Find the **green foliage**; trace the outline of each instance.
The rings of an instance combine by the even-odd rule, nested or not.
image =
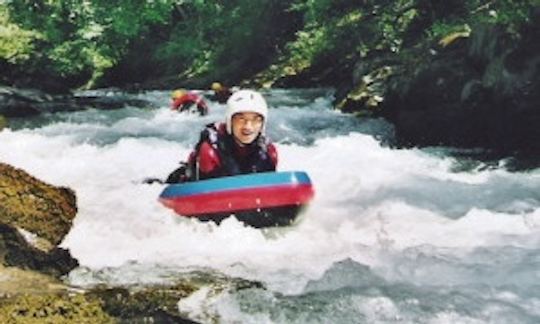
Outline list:
[[[528,20],[534,7],[539,5],[538,0],[394,0],[288,0],[96,0],[92,1],[54,0],[25,0],[21,1],[4,1],[0,8],[0,62],[11,70],[4,74],[15,78],[23,70],[25,74],[50,75],[68,81],[69,86],[83,86],[90,87],[108,82],[128,83],[163,77],[225,79],[236,81],[249,77],[268,66],[272,66],[272,73],[296,74],[319,65],[321,69],[330,64],[349,66],[359,58],[380,52],[400,54],[405,46],[411,46],[426,39],[437,41],[452,34],[472,30],[479,24],[497,24],[512,33],[518,33],[520,25]]]
[[[249,75],[268,64],[279,43],[285,41],[278,39],[280,32],[287,27],[287,3],[279,0],[236,0],[234,1],[187,1],[176,5],[172,13],[173,19],[169,39],[157,47],[154,58],[167,67],[169,71],[177,71],[188,77],[208,75],[212,78],[223,78],[236,80]]]
[[[466,24],[459,21],[448,23],[437,21],[429,28],[426,32],[429,38],[434,39],[439,39],[446,36],[451,34],[463,32],[470,31],[470,27]]]
[[[307,25],[314,24],[327,21],[334,18],[342,16],[348,10],[355,8],[359,9],[362,5],[358,4],[358,2],[347,0],[297,0],[291,4],[291,10],[295,10],[303,13],[305,21]]]
[[[54,70],[61,74],[61,76],[67,77],[68,76],[84,72],[89,67],[90,63],[84,49],[86,45],[84,41],[77,40],[75,41],[69,41],[58,45],[49,52],[49,57],[52,61]]]
[[[168,71],[178,71],[193,70],[193,65],[202,66],[200,60],[208,57],[204,53],[208,52],[213,41],[212,29],[220,30],[219,25],[223,21],[216,17],[223,10],[222,6],[209,4],[203,1],[193,1],[189,3],[177,3],[172,13],[171,24],[172,27],[168,34],[168,38],[156,47],[154,56],[155,60],[160,62],[165,66]]]
[[[426,31],[429,38],[436,39],[446,36],[450,34],[464,32],[480,24],[489,25],[498,25],[505,29],[511,33],[516,33],[520,25],[529,21],[532,10],[540,5],[539,0],[521,0],[517,1],[513,0],[488,1],[484,0],[470,0],[462,3],[462,10],[457,14],[453,14],[443,15],[432,21],[430,26]]]
[[[9,1],[6,6],[6,12],[10,13],[14,22],[20,28],[40,31],[41,41],[38,46],[32,49],[41,54],[35,58],[30,70],[41,69],[42,73],[51,74],[67,80],[77,80],[75,85],[82,85],[81,81],[90,86],[109,68],[124,57],[131,41],[138,38],[147,33],[152,24],[163,24],[168,21],[170,9],[172,4],[172,0],[138,1],[127,0],[115,1],[75,1],[65,0],[51,1],[30,0],[26,1]]]
[[[28,60],[31,56],[34,49],[34,41],[40,39],[41,35],[37,32],[30,30],[25,30],[10,21],[9,14],[5,7],[0,7],[0,59],[12,64],[21,64]]]
[[[295,42],[289,44],[287,48],[290,54],[290,63],[296,71],[301,71],[310,66],[311,62],[315,60],[317,56],[324,52],[330,45],[328,41],[329,35],[328,37],[329,32],[328,28],[322,27],[315,28],[305,31],[299,31],[297,34],[297,38]]]
[[[306,69],[319,65],[323,66],[332,62],[346,66],[351,64],[356,57],[364,57],[371,49],[398,52],[402,44],[402,36],[417,15],[416,9],[411,6],[410,1],[393,1],[386,4],[383,0],[376,4],[367,2],[360,3],[347,0],[332,1],[328,0],[303,0],[294,2],[291,9],[303,13],[304,19],[304,28],[296,33],[296,39],[287,45],[286,59],[281,62],[279,70],[283,70],[285,74],[296,74]]]
[[[501,24],[505,25],[514,23],[528,21],[530,14],[530,10],[536,6],[540,6],[540,1],[536,0],[510,0],[488,1],[480,1],[469,1],[467,4],[467,8],[471,14],[471,16],[493,24]]]
[[[273,46],[277,43],[273,36],[274,31],[277,29],[272,23],[280,23],[277,16],[273,14],[282,11],[280,1],[252,0],[236,0],[236,6],[225,7],[224,18],[219,26],[215,26],[216,30],[221,31],[222,35],[214,45],[219,49],[215,56],[215,60],[210,68],[217,68],[224,69],[227,73],[244,70],[249,70],[251,66],[256,66],[257,61],[264,62],[268,54],[273,50]],[[282,21],[284,25],[286,21]]]

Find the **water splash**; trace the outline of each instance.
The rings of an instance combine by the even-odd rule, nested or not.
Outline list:
[[[48,182],[73,188],[77,194],[79,211],[72,230],[62,244],[79,260],[85,271],[74,272],[70,279],[74,284],[93,283],[142,283],[154,280],[166,280],[188,269],[214,269],[230,275],[264,282],[267,289],[251,290],[215,299],[212,307],[225,319],[247,322],[381,322],[385,321],[446,323],[451,322],[538,322],[540,293],[536,284],[540,245],[540,170],[512,173],[500,169],[475,169],[456,172],[457,159],[423,150],[395,150],[381,144],[380,137],[391,136],[391,127],[380,120],[359,120],[331,110],[331,92],[272,91],[268,94],[271,106],[268,133],[276,141],[280,156],[279,170],[306,170],[310,175],[316,187],[316,197],[298,223],[288,228],[261,230],[245,227],[234,219],[228,219],[219,226],[178,217],[155,200],[163,186],[140,184],[145,177],[164,177],[187,156],[205,124],[222,118],[224,106],[212,103],[209,116],[183,115],[168,110],[166,92],[152,92],[145,95],[164,100],[160,109],[125,108],[113,111],[90,111],[50,115],[0,132],[0,160],[22,168]],[[151,278],[151,272],[158,273],[158,279]]]

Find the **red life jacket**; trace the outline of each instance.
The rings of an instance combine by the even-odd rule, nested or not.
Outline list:
[[[207,105],[204,100],[203,97],[196,93],[191,91],[186,93],[180,97],[175,99],[174,100],[170,108],[174,110],[178,110],[181,112],[189,110],[192,105],[196,105],[200,115],[205,115],[208,113],[208,109]]]

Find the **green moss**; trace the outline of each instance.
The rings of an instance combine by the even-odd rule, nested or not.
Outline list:
[[[26,323],[30,324],[53,323],[57,324],[70,323],[115,323],[115,320],[103,311],[100,302],[94,299],[90,299],[80,294],[74,295],[24,295],[0,300],[0,323]]]
[[[7,120],[4,116],[0,115],[0,131],[7,126],[8,123]]]
[[[24,171],[0,162],[0,220],[6,224],[22,228],[43,238],[56,245],[63,239],[71,227],[72,221],[76,214],[76,196],[70,189],[54,187],[35,178]]]
[[[188,296],[199,288],[192,285],[184,284],[180,284],[170,287],[148,287],[141,290],[133,291],[123,288],[111,288],[95,289],[88,295],[94,298],[102,300],[104,309],[110,314],[119,318],[135,318],[139,317],[150,316],[160,311],[169,313],[173,316],[177,316],[176,305],[179,300]]]

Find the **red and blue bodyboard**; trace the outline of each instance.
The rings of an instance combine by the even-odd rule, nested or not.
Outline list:
[[[257,173],[204,180],[168,185],[159,196],[160,202],[180,215],[196,217],[217,214],[229,214],[241,211],[251,211],[270,210],[289,207],[293,208],[305,206],[314,197],[314,190],[309,176],[304,172],[294,171],[296,172],[275,172]]]

